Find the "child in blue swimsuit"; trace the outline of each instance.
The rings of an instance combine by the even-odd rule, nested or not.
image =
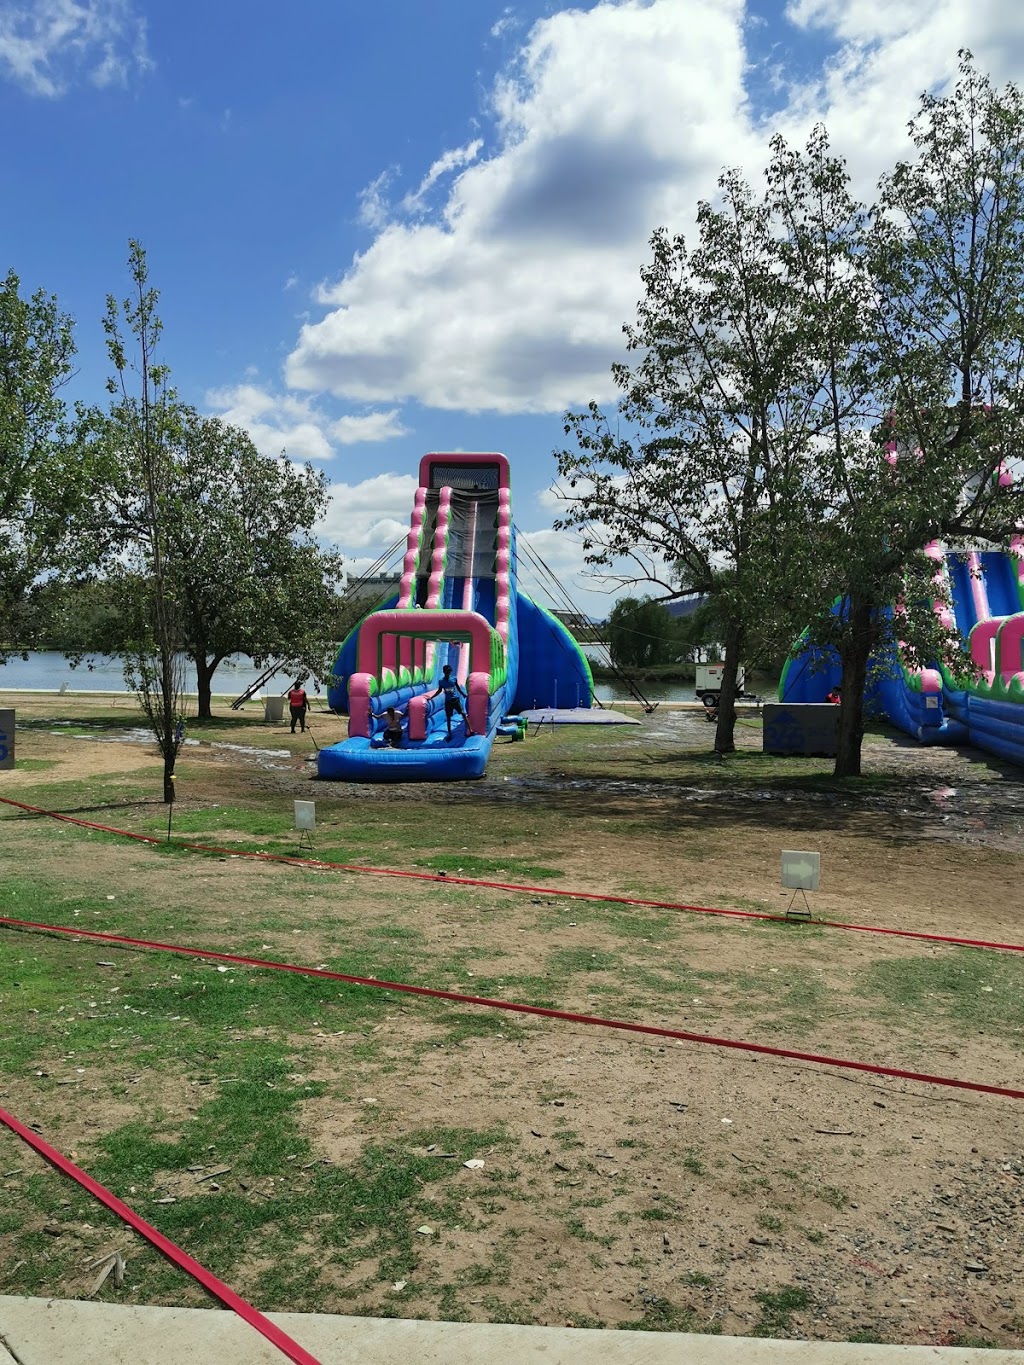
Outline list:
[[[442,676],[438,689],[427,700],[431,700],[443,693],[448,738],[451,738],[452,717],[457,712],[462,716],[465,722],[467,736],[474,734],[469,727],[468,718],[460,697],[466,697],[466,693],[456,679],[451,677],[451,665],[444,665]]]

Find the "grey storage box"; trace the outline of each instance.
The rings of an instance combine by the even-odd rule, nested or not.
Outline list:
[[[830,703],[765,703],[762,709],[764,721],[763,736],[763,751],[772,754],[834,757],[837,753],[840,706]]]

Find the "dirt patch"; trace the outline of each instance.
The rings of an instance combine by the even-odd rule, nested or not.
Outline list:
[[[373,1098],[391,1111],[396,1129],[472,1118],[475,1124],[504,1123],[516,1145],[459,1178],[477,1193],[468,1206],[473,1221],[441,1228],[422,1254],[418,1277],[451,1279],[501,1245],[511,1247],[508,1282],[491,1290],[503,1303],[532,1302],[537,1321],[553,1323],[594,1317],[611,1325],[643,1315],[645,1304],[662,1299],[727,1333],[749,1333],[760,1317],[756,1294],[788,1283],[807,1290],[809,1309],[794,1316],[791,1334],[845,1338],[869,1327],[881,1338],[935,1342],[958,1328],[1019,1338],[1021,1252],[1013,1232],[1024,1198],[1014,1111],[1007,1105],[914,1092],[883,1080],[863,1080],[800,1067],[726,1058],[708,1051],[531,1028],[528,1041],[465,1043],[455,1057],[427,1055],[415,1077],[376,1078]],[[365,1107],[353,1106],[340,1120],[335,1101],[311,1101],[307,1114],[328,1158],[346,1160],[366,1129]],[[488,1176],[505,1175],[518,1168],[523,1198],[488,1200]],[[485,1296],[467,1293],[459,1297],[476,1317]]]
[[[509,999],[547,999],[567,1009],[1018,1086],[1022,981],[1013,959],[900,940],[571,901],[557,887],[703,905],[782,910],[777,861],[782,847],[820,849],[824,874],[814,910],[832,919],[1018,942],[1022,785],[979,755],[871,742],[868,766],[874,777],[900,779],[851,793],[718,781],[675,753],[701,723],[660,711],[650,732],[585,740],[554,735],[497,750],[483,783],[385,788],[311,782],[306,742],[253,724],[235,732],[239,750],[189,750],[179,812],[201,814],[219,804],[280,814],[295,795],[317,799],[321,848],[333,841],[382,866],[415,868],[438,853],[490,858],[497,869],[530,859],[553,867],[552,891],[513,893],[176,855],[108,842],[18,816],[6,823],[2,854],[12,878],[38,873],[56,920],[312,964],[354,962],[361,972]],[[455,1161],[449,1193],[427,1220],[408,1206],[416,1264],[398,1278],[358,1235],[339,1256],[331,1208],[318,1209],[290,1255],[309,1270],[307,1286],[266,1289],[276,1261],[257,1245],[230,1269],[230,1283],[270,1307],[617,1326],[622,1322],[726,1332],[943,1343],[971,1338],[1024,1347],[1020,1222],[1024,1185],[1015,1103],[802,1064],[511,1016],[474,1025],[471,1009],[396,997],[370,1022],[344,1026],[332,1013],[340,985],[311,1023],[279,1033],[295,1055],[294,1080],[324,1089],[301,1102],[301,1127],[316,1163],[345,1172],[382,1144],[426,1163]],[[261,1029],[253,1012],[223,1024],[225,1060],[172,1073],[145,1067],[130,1048],[108,1066],[41,1050],[33,1063],[51,1076],[5,1081],[5,1106],[43,1123],[49,1140],[89,1162],[100,1135],[138,1118],[173,1136],[207,1098],[223,1092],[236,1058]],[[4,794],[74,788],[68,805],[110,810],[125,828],[147,829],[160,767],[149,749],[66,739],[38,727],[19,751],[58,767],[15,773]],[[427,1153],[422,1134],[454,1127],[504,1133],[470,1170],[458,1157]],[[203,1204],[274,1199],[270,1177],[244,1185],[233,1173],[202,1184]],[[159,1223],[160,1199],[185,1199],[203,1171],[158,1171],[145,1213]],[[82,1292],[82,1271],[56,1262],[45,1292]],[[292,755],[271,769],[245,754],[261,737]],[[30,1163],[12,1139],[3,1138],[4,1170]],[[98,1224],[80,1259],[111,1234]],[[755,753],[760,737],[743,731],[744,750]],[[26,1172],[8,1188],[27,1198]],[[0,1000],[10,1028],[17,1002]],[[236,840],[260,846],[241,823]]]

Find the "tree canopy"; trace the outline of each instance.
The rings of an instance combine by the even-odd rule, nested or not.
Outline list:
[[[18,275],[11,269],[0,286],[0,622],[0,662],[4,646],[29,644],[37,614],[27,609],[31,593],[43,579],[57,570],[68,547],[69,527],[75,506],[83,491],[83,480],[68,449],[65,406],[60,391],[72,377],[75,351],[72,318],[61,312],[54,297],[41,290],[23,299]]]
[[[675,622],[664,605],[648,597],[638,599],[626,596],[616,602],[608,618],[606,629],[607,641],[613,663],[620,668],[645,668],[673,662],[679,657],[681,645]]]
[[[802,150],[774,138],[763,196],[756,196],[737,172],[723,172],[718,205],[700,204],[695,247],[658,229],[636,325],[624,329],[637,364],[612,369],[621,394],[614,423],[595,405],[565,418],[576,448],[555,453],[571,493],[559,525],[581,527],[592,564],[632,555],[644,576],[670,595],[686,588],[715,589],[725,629],[726,681],[717,747],[731,748],[731,677],[753,629],[770,645],[810,621],[809,639],[836,648],[844,668],[838,773],[859,773],[868,657],[891,655],[897,635],[911,661],[943,657],[959,647],[939,625],[925,549],[939,537],[980,537],[1005,545],[1024,519],[1024,487],[1000,478],[1024,436],[1021,379],[1024,368],[1024,104],[1015,86],[996,91],[962,52],[959,83],[946,97],[923,96],[911,130],[917,156],[884,176],[871,209],[852,198],[846,166],[818,127]]]
[[[328,478],[310,466],[296,467],[284,456],[276,460],[259,454],[246,432],[176,403],[173,430],[168,443],[160,508],[163,573],[174,600],[181,649],[197,666],[199,717],[210,717],[213,676],[219,664],[232,653],[248,654],[259,664],[280,658],[291,668],[324,675],[335,600],[334,585],[341,572],[341,556],[322,550],[312,532],[329,501]],[[137,539],[143,495],[135,462],[126,458],[121,423],[102,422],[108,457],[101,491],[103,524],[118,529],[116,556],[123,558],[124,546],[146,544]],[[153,556],[146,549],[130,572],[146,577],[153,572]]]

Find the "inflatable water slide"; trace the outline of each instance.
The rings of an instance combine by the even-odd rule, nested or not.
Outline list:
[[[978,671],[957,676],[944,666],[909,669],[898,655],[873,681],[867,700],[870,707],[922,743],[970,743],[1016,763],[1024,764],[1024,537],[1015,537],[1009,554],[984,548],[951,548],[934,541],[925,551],[935,563],[936,596],[932,606],[944,625],[958,636],[962,650]],[[841,671],[837,656],[805,646],[800,638],[787,662],[778,688],[781,702],[820,702],[840,683]]]
[[[332,710],[349,715],[349,738],[318,752],[318,776],[335,780],[392,781],[469,779],[483,775],[496,734],[518,732],[513,716],[521,709],[551,706],[590,708],[594,686],[587,658],[559,620],[518,590],[516,542],[508,461],[501,453],[430,453],[422,458],[397,597],[364,618],[340,646],[328,699]],[[454,714],[449,737],[443,695],[435,696],[446,664],[464,692],[465,717]],[[400,747],[385,743],[383,714],[392,706],[404,716]]]

